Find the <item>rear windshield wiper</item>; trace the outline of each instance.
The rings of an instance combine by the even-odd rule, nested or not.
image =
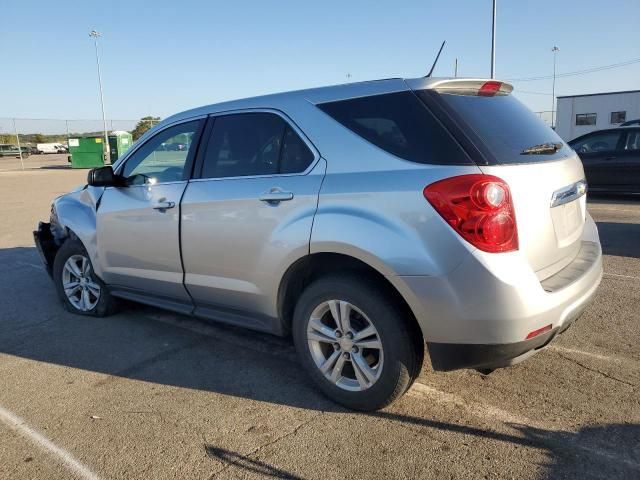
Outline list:
[[[536,145],[526,148],[519,154],[524,155],[550,154],[551,154],[557,151],[562,148],[563,144],[561,143],[545,143]]]

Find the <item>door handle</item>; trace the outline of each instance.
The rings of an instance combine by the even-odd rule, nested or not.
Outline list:
[[[277,189],[273,189],[270,191],[262,194],[259,198],[259,200],[269,203],[276,204],[283,201],[288,201],[293,199],[295,195],[291,192],[287,192]]]
[[[169,201],[160,201],[153,205],[153,209],[163,211],[170,209],[175,207],[175,202]]]
[[[616,157],[614,156],[608,156],[610,157],[605,157],[606,162],[607,161],[616,159]]]

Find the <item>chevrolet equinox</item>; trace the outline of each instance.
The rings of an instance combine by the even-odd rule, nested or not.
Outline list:
[[[279,335],[291,335],[304,368],[327,397],[356,410],[382,409],[403,394],[419,374],[426,348],[435,371],[470,368],[486,372],[522,361],[548,344],[579,316],[592,298],[602,276],[602,255],[596,226],[586,209],[586,185],[583,167],[576,153],[516,98],[509,83],[478,79],[419,78],[382,80],[269,95],[202,107],[172,116],[149,131],[113,165],[91,170],[87,185],[53,201],[50,223],[41,223],[33,236],[65,308],[86,317],[113,314],[119,297],[182,313]]]

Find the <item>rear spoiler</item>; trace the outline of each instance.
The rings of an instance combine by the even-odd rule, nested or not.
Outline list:
[[[428,78],[423,80],[421,79],[408,80],[407,83],[413,90],[422,89],[434,90],[439,93],[474,96],[500,96],[509,95],[513,90],[513,86],[508,83],[500,81],[487,79],[475,79],[461,78],[439,79]]]

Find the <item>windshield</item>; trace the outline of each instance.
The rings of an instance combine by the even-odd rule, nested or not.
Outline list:
[[[490,150],[499,164],[508,163],[530,163],[561,158],[572,152],[560,137],[546,124],[512,95],[499,95],[491,97],[460,95],[446,93],[437,95],[461,120],[463,129],[470,128]],[[555,144],[560,144],[553,148],[531,148]],[[429,94],[429,91],[421,91],[417,94],[422,97]]]

